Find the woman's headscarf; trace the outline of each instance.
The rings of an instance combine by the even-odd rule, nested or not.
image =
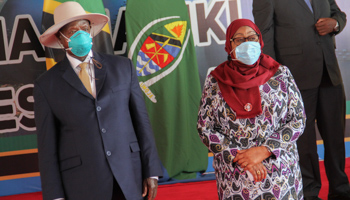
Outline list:
[[[224,99],[227,103],[236,113],[236,118],[252,118],[262,113],[261,100],[259,86],[267,82],[276,72],[280,64],[268,55],[261,53],[261,54],[257,62],[252,65],[247,65],[237,61],[236,60],[226,61],[220,64],[211,74],[217,81]],[[247,19],[237,19],[231,23],[226,32],[226,37],[225,50],[229,55],[232,50],[231,42],[230,40],[241,26],[250,26],[259,36],[259,41],[262,50],[264,45],[260,31],[256,25],[251,21]]]

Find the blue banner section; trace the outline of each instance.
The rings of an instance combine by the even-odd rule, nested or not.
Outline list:
[[[25,193],[30,193],[37,192],[41,191],[41,186],[40,177],[32,177],[30,178],[14,179],[12,180],[0,181],[0,196],[6,196]]]

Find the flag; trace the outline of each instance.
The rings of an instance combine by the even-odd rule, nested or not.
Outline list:
[[[170,178],[179,179],[184,179],[195,178],[198,173],[206,170],[208,159],[208,151],[199,138],[196,127],[201,90],[196,56],[187,7],[183,0],[128,0],[126,8],[126,26],[128,49],[128,56],[134,63],[139,81],[140,86],[144,94],[146,103],[160,158]]]
[[[94,51],[106,53],[113,54],[113,50],[109,26],[107,23],[100,33],[93,38],[93,46],[92,48]],[[54,11],[56,7],[65,2],[70,1],[75,1],[73,0],[44,0],[43,8],[42,23],[42,32],[44,32],[54,24]],[[105,14],[104,6],[102,0],[93,0],[95,1],[87,0],[74,0],[82,6],[87,13],[96,13]],[[62,51],[62,49],[54,49],[46,47],[45,48],[46,62],[47,70],[54,66],[58,61],[62,60],[65,55],[65,51]]]

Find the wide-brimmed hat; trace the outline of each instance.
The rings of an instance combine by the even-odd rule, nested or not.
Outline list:
[[[91,13],[87,14],[83,8],[79,3],[70,1],[60,4],[54,11],[54,22],[55,24],[45,31],[39,38],[40,42],[45,46],[52,48],[57,48],[61,49],[63,47],[58,40],[56,34],[61,28],[67,24],[76,20],[84,19],[90,21],[91,29],[91,33],[92,37],[98,34],[106,24],[108,22],[109,18],[105,15],[97,13]]]

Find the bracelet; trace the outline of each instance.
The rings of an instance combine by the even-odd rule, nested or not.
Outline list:
[[[338,21],[336,25],[333,29],[334,32],[339,32],[339,24]]]
[[[270,154],[270,157],[273,153],[269,148],[265,146],[265,147]]]

